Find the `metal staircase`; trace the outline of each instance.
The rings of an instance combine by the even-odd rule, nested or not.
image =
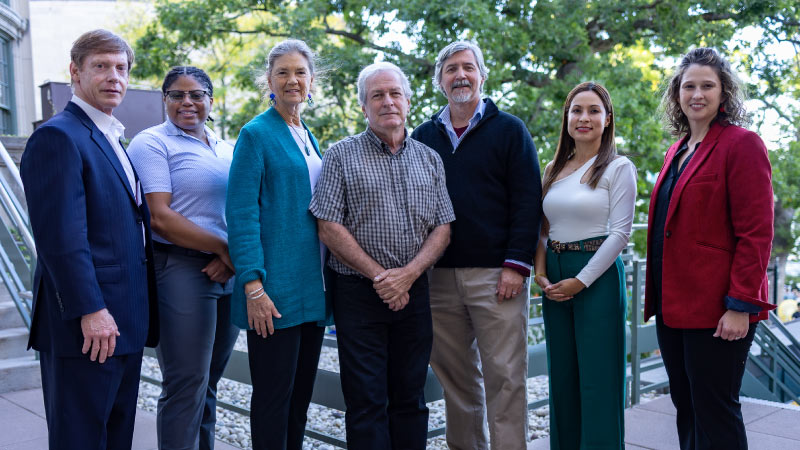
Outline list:
[[[770,320],[760,322],[757,328],[753,344],[750,351],[741,391],[742,395],[783,403],[794,402],[800,405],[800,343],[778,317],[774,312],[770,312]]]
[[[35,266],[35,246],[30,230],[30,225],[24,203],[22,183],[16,163],[2,142],[0,142],[0,161],[4,166],[0,171],[0,262],[0,280],[4,286],[0,290],[0,393],[37,387],[41,386],[39,366],[35,352],[28,352],[26,348],[31,322],[31,292],[32,271]]]

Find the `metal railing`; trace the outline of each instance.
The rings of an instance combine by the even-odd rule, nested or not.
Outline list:
[[[747,396],[762,398],[779,402],[789,402],[793,401],[800,404],[800,344],[774,312],[770,312],[771,327],[766,321],[759,322],[754,339],[754,344],[748,356],[748,369],[745,373],[742,390]]]
[[[31,323],[31,293],[32,275],[36,257],[35,244],[30,229],[30,222],[25,208],[15,192],[23,192],[23,186],[17,166],[1,141],[0,144],[0,160],[4,163],[6,172],[0,170],[0,213],[2,225],[0,229],[0,278],[7,289],[25,325],[30,329]]]
[[[30,293],[33,269],[36,263],[36,254],[27,213],[16,193],[23,191],[18,169],[4,145],[0,141],[0,159],[6,166],[8,173],[0,172],[0,276],[27,327],[31,325],[31,304]],[[800,403],[800,344],[775,315],[771,312],[772,329],[764,322],[759,323],[754,342],[758,351],[751,351],[742,390],[746,395],[777,401],[794,401]],[[663,368],[660,356],[651,354],[658,348],[654,323],[642,323],[646,261],[634,257],[630,246],[623,255],[629,293],[628,348],[629,360],[627,381],[629,386],[627,402],[628,406],[639,404],[642,394],[668,387],[668,381],[643,381],[643,375]],[[312,400],[315,404],[342,411],[345,407],[338,372],[318,369]],[[247,352],[234,351],[224,374],[224,378],[246,384],[251,384]],[[544,342],[528,346],[528,377],[547,374],[546,350]],[[429,368],[425,388],[426,401],[431,402],[442,399],[442,390],[433,372]],[[339,447],[346,448],[345,442],[320,430],[306,429],[306,436]],[[245,408],[219,400],[219,407],[247,416],[250,412]],[[529,402],[529,410],[548,405],[548,397]],[[541,315],[535,314],[529,318],[529,327],[543,326]],[[446,428],[442,427],[428,431],[429,438],[444,434]],[[327,335],[322,345],[336,348],[336,339]],[[532,312],[541,304],[541,297],[531,297]],[[159,379],[142,375],[144,381],[160,385]],[[634,230],[647,229],[645,224],[635,224]],[[147,348],[144,354],[155,357],[155,351]]]
[[[639,403],[641,394],[665,387],[666,383],[652,383],[642,382],[640,375],[661,366],[659,357],[655,360],[651,358],[641,359],[641,353],[649,353],[656,349],[655,329],[652,324],[640,324],[640,312],[632,314],[629,323],[628,339],[631,361],[627,380],[630,386],[627,404],[632,405]],[[322,369],[318,369],[312,396],[312,403],[340,411],[345,411],[345,405],[338,373]],[[629,250],[623,257],[630,291],[629,303],[633,311],[641,311],[643,301],[644,261],[635,259]],[[251,384],[247,352],[235,350],[223,375],[224,378],[244,384]],[[547,364],[545,342],[528,345],[528,377],[547,374]],[[432,370],[429,367],[425,387],[426,402],[433,402],[443,398],[443,392]],[[346,442],[321,430],[306,429],[306,436],[337,447],[346,448]],[[245,408],[222,401],[218,401],[219,407],[247,416],[251,413]],[[547,405],[549,401],[548,396],[529,402],[528,409],[535,409]],[[539,314],[529,316],[529,327],[535,327],[544,325]],[[327,334],[322,345],[332,348],[336,347],[336,338]],[[428,439],[445,433],[445,427],[428,430]],[[541,297],[531,297],[531,311],[538,310],[535,306],[541,304]],[[160,380],[143,374],[142,380],[160,386]],[[154,349],[145,349],[145,355],[155,357]]]

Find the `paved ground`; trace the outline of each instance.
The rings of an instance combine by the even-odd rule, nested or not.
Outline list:
[[[747,430],[749,450],[800,450],[800,408],[793,406],[742,398],[742,410]],[[675,410],[668,396],[626,410],[626,449],[678,450],[679,446],[675,424]],[[545,438],[529,443],[528,450],[542,450],[549,449],[549,439]]]
[[[27,390],[0,394],[0,434],[0,450],[47,450],[47,430],[41,389]],[[154,414],[139,410],[137,414],[132,450],[157,450],[156,429],[156,419]],[[218,441],[215,446],[215,450],[234,450],[237,448]]]
[[[47,448],[47,434],[41,389],[0,394],[0,421],[3,425],[0,434],[0,450],[42,450]],[[744,417],[747,429],[750,450],[800,450],[800,407],[748,399],[742,399]],[[638,449],[671,450],[679,448],[674,423],[675,410],[667,396],[626,410],[626,449]],[[140,410],[137,414],[136,428],[134,434],[133,450],[156,450],[156,428],[154,415]],[[549,440],[545,438],[529,443],[528,450],[544,450],[549,448]],[[216,450],[234,450],[234,447],[218,441]]]

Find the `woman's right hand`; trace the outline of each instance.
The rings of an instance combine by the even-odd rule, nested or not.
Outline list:
[[[265,338],[274,333],[273,318],[280,318],[281,315],[272,301],[263,289],[260,293],[248,297],[247,293],[256,291],[264,288],[259,280],[248,282],[244,287],[245,291],[247,309],[248,323],[249,327],[255,330],[258,335]]]

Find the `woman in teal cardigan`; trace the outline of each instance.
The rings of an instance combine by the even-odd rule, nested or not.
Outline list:
[[[303,41],[287,40],[276,45],[269,54],[264,79],[270,92],[270,109],[257,116],[242,128],[234,152],[229,179],[226,210],[230,254],[237,273],[232,299],[232,321],[247,331],[248,350],[253,390],[251,404],[251,435],[254,449],[301,449],[309,405],[322,343],[324,327],[332,318],[323,285],[323,248],[318,239],[315,219],[307,210],[321,167],[321,157],[317,142],[300,118],[303,103],[311,103],[310,91],[314,78],[314,55]]]

